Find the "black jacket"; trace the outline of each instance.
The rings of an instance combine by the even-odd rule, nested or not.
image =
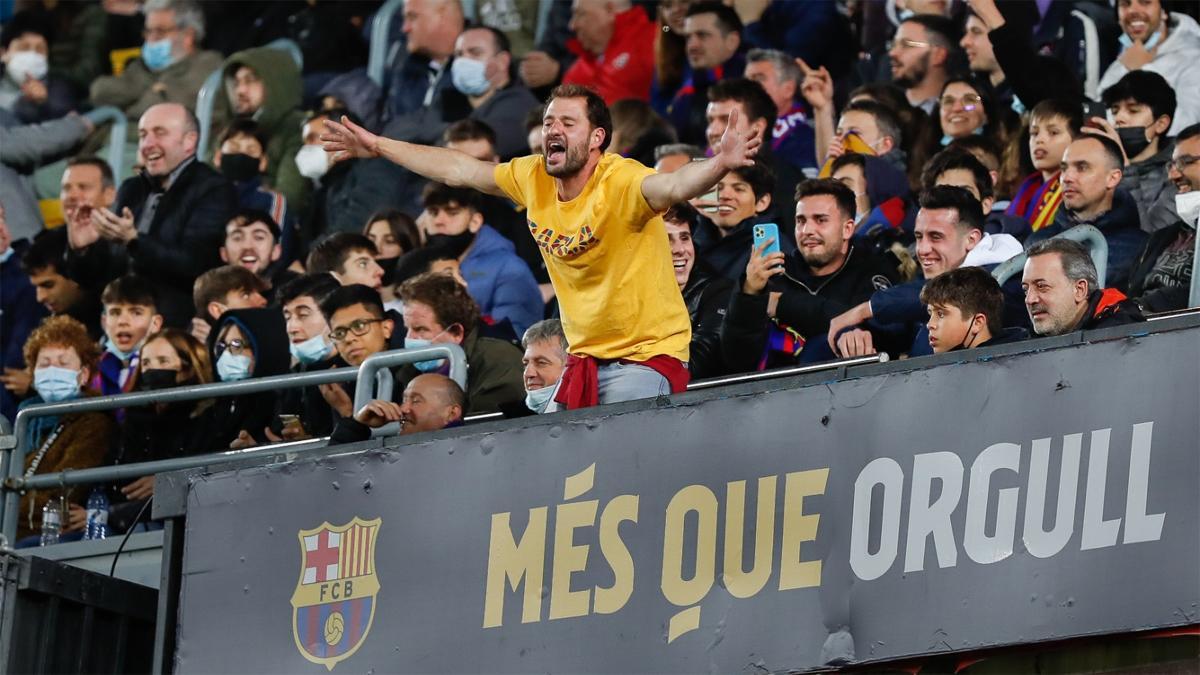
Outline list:
[[[199,161],[191,161],[160,199],[147,233],[143,233],[127,245],[102,240],[82,251],[68,251],[67,275],[86,287],[102,289],[107,282],[126,273],[133,273],[155,281],[159,296],[159,308],[166,325],[184,328],[195,313],[192,298],[193,282],[203,272],[221,265],[219,249],[224,240],[225,226],[237,209],[237,196],[233,185],[219,173]],[[118,214],[128,207],[137,220],[158,184],[149,178],[140,174],[121,183],[112,211]]]
[[[252,378],[280,375],[288,372],[290,357],[285,322],[281,311],[277,308],[227,310],[219,319],[208,337],[209,350],[215,368],[219,357],[214,352],[215,343],[227,323],[236,323],[249,340],[254,356]],[[226,448],[245,429],[259,444],[268,442],[264,430],[275,421],[277,391],[269,391],[252,394],[218,398],[214,406],[214,442],[217,448]]]
[[[1147,279],[1154,270],[1161,254],[1185,232],[1193,232],[1181,220],[1176,223],[1151,233],[1132,270],[1129,284],[1130,296],[1136,298],[1140,307],[1149,312],[1163,312],[1187,308],[1189,299],[1191,275],[1194,271],[1187,273],[1183,285],[1157,288],[1147,293],[1146,288]]]
[[[697,260],[687,283],[682,291],[692,324],[692,337],[690,345],[689,369],[693,380],[721,375],[725,372],[720,347],[720,332],[725,317],[730,296],[734,289],[734,282],[718,275],[702,261]]]
[[[1089,295],[1089,304],[1083,320],[1074,330],[1093,330],[1144,322],[1145,318],[1135,302],[1116,289],[1108,288],[1093,290]]]
[[[314,437],[329,436],[338,417],[324,398],[317,386],[280,390],[278,394],[277,412],[281,414],[291,414],[299,417],[306,433]],[[329,358],[313,364],[296,366],[293,370],[296,374],[317,372],[337,368],[345,367],[349,365],[335,353]],[[272,430],[278,433],[282,429],[277,429],[276,420],[272,420]],[[353,395],[352,389],[349,393]]]
[[[773,222],[774,218],[769,210],[767,212],[745,219],[722,238],[719,227],[706,218],[701,218],[694,229],[696,255],[718,274],[733,281],[737,281],[743,276],[753,248],[753,228],[754,224]],[[786,254],[793,254],[796,250],[793,228],[783,224],[778,227],[781,250]]]
[[[781,294],[776,310],[776,318],[807,339],[822,335],[828,331],[830,320],[852,307],[868,300],[874,292],[899,282],[898,263],[890,253],[871,255],[863,248],[852,245],[841,268],[829,275],[815,276],[800,255],[788,255],[785,260],[785,274],[776,277]],[[731,296],[728,310],[721,333],[721,345],[726,367],[731,372],[746,372],[756,370],[764,351],[772,322],[767,316],[768,294],[772,287],[757,295],[746,295],[739,286]],[[781,353],[773,352],[767,356],[766,368],[794,365],[795,360]]]

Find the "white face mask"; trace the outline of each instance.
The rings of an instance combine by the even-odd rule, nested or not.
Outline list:
[[[1175,196],[1176,211],[1185,224],[1192,228],[1196,228],[1197,224],[1200,219],[1200,190],[1193,190],[1186,193],[1180,193]]]
[[[304,145],[297,153],[295,161],[301,175],[312,180],[318,180],[326,174],[330,166],[329,156],[320,145]]]
[[[34,51],[19,51],[12,53],[6,67],[6,74],[10,80],[19,85],[24,83],[29,76],[38,81],[45,78],[48,72],[48,64],[46,56]]]

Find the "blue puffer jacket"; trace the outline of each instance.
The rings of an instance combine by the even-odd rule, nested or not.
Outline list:
[[[468,285],[468,291],[480,306],[481,312],[497,320],[509,319],[518,336],[523,335],[525,330],[544,317],[544,306],[538,285],[529,268],[516,254],[513,243],[487,224],[479,230],[471,247],[460,266],[460,270]]]
[[[1058,210],[1053,224],[1032,234],[1025,242],[1026,249],[1038,242],[1055,236],[1074,226],[1088,224],[1095,226],[1104,235],[1109,247],[1105,286],[1118,289],[1124,292],[1128,291],[1131,272],[1148,237],[1147,233],[1141,230],[1136,202],[1128,192],[1119,188],[1114,194],[1112,209],[1102,214],[1093,221],[1084,221],[1077,218],[1064,206]]]

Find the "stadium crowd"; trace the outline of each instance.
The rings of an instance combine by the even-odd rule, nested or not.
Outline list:
[[[1200,32],[1194,4],[1156,0],[647,0],[561,0],[540,13],[537,0],[407,0],[387,39],[382,79],[368,74],[369,35],[381,2],[16,1],[0,6],[0,413],[11,421],[20,407],[83,397],[357,366],[379,351],[451,343],[462,347],[468,363],[466,389],[450,378],[444,360],[421,361],[396,370],[396,396],[354,409],[352,386],[334,384],[193,402],[36,418],[28,430],[26,475],[328,436],[332,444],[357,440],[392,422],[405,434],[457,426],[471,413],[529,415],[682,391],[689,380],[876,353],[912,357],[1141,321],[1145,315],[1187,308],[1200,203],[1200,69]],[[153,476],[112,487],[114,530],[125,530],[153,490]],[[99,153],[115,132],[94,109],[113,106],[129,121],[120,175]],[[1108,244],[1100,273],[1088,247],[1060,236],[1082,226],[1095,227]],[[29,493],[22,504],[21,535],[31,534],[47,494]],[[218,73],[210,132],[196,109],[203,83]],[[65,532],[83,527],[82,493],[70,495]],[[1023,252],[1027,261],[1003,284],[990,272]]]

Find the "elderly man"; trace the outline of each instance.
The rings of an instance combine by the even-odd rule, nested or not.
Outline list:
[[[657,27],[646,15],[643,9],[632,4],[630,0],[575,0],[570,27],[577,39],[569,41],[567,46],[578,58],[563,76],[563,83],[588,85],[594,88],[608,104],[627,97],[648,101],[654,66],[654,46]]]
[[[465,22],[461,5],[458,0],[408,0],[404,5],[402,30],[406,37],[405,44],[407,55],[393,67],[385,89],[384,114],[385,120],[391,120],[419,111],[433,102],[436,93],[451,86],[449,62],[453,58],[457,36],[463,31]]]
[[[521,338],[524,351],[522,359],[523,371],[523,380],[526,392],[525,405],[532,413],[541,414],[545,412],[557,385],[565,368],[568,344],[559,319],[547,319],[532,325]]]
[[[147,0],[142,8],[145,18],[145,39],[140,58],[130,61],[120,75],[100,77],[91,84],[90,99],[95,106],[111,105],[122,109],[131,121],[138,119],[154,105],[170,101],[193,109],[199,91],[205,79],[221,66],[222,58],[218,52],[198,50],[205,33],[204,17],[199,7],[189,0]]]
[[[377,399],[370,402],[356,412],[353,422],[366,433],[350,434],[345,420],[339,423],[330,438],[330,445],[369,439],[370,429],[377,429],[389,423],[399,422],[401,436],[462,425],[465,397],[461,388],[449,377],[435,373],[419,375],[406,386],[401,403]]]
[[[1024,268],[1021,285],[1025,293],[1025,302],[1035,333],[1040,336],[1062,335],[1076,331],[1097,329],[1144,321],[1142,314],[1135,303],[1116,289],[1099,287],[1096,268],[1086,247],[1077,242],[1061,239],[1049,239],[1030,247]]]
[[[68,221],[69,244],[68,275],[88,288],[101,288],[109,281],[130,272],[156,281],[166,326],[186,327],[192,314],[192,289],[194,281],[204,271],[220,265],[219,250],[224,238],[224,228],[236,209],[236,196],[232,185],[215,170],[196,160],[195,153],[199,135],[195,115],[178,103],[153,105],[142,116],[138,123],[139,152],[144,168],[142,174],[128,179],[120,186],[112,211],[105,207],[92,208],[90,222],[79,218]]]

